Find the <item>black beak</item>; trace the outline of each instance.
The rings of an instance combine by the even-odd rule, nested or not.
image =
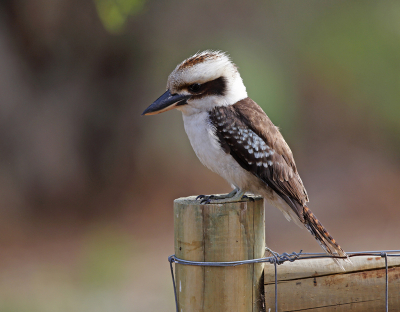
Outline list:
[[[169,90],[168,90],[162,95],[143,112],[142,115],[152,115],[161,113],[172,109],[179,105],[181,105],[186,104],[186,100],[190,98],[192,96],[190,95],[171,94]]]

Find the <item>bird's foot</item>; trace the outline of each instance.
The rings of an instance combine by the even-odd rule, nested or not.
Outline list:
[[[215,199],[216,196],[214,195],[200,195],[196,197],[196,200],[200,200],[201,205],[202,204],[206,204],[210,203],[211,200]]]
[[[200,195],[195,199],[200,199],[200,204],[209,204],[211,201],[215,196],[213,195]]]
[[[245,193],[237,189],[236,189],[231,192],[227,194],[221,195],[207,195],[209,196],[204,195],[200,195],[195,199],[200,199],[200,204],[220,204],[224,203],[235,202],[241,200],[244,194]]]
[[[256,200],[252,197],[250,197],[246,195],[244,195],[243,194],[242,199],[247,199],[252,202],[253,202]]]
[[[200,195],[196,197],[196,200],[202,199],[200,203],[211,203],[208,201],[213,200],[220,200],[228,198],[231,198],[239,191],[236,187],[234,190],[227,194],[217,195]]]

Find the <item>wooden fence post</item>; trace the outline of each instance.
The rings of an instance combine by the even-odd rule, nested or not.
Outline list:
[[[385,259],[379,256],[360,256],[351,258],[352,263],[341,262],[346,271],[342,271],[331,259],[316,259],[298,260],[294,262],[286,262],[278,267],[278,311],[301,311],[314,312],[347,311],[356,312],[385,311],[386,298],[386,287]],[[400,257],[388,257],[388,297],[389,311],[400,311]],[[265,298],[267,311],[275,311],[275,275],[274,266],[266,263],[265,270]]]
[[[213,262],[246,260],[263,257],[265,252],[265,232],[264,203],[262,197],[253,197],[254,201],[247,200],[231,203],[202,205],[193,197],[179,198],[174,201],[175,253],[176,257],[186,260],[195,261],[209,261]],[[182,265],[176,264],[176,286],[179,308],[179,312],[236,312],[257,312],[264,311],[263,296],[263,273],[264,263],[258,264],[247,264],[234,267],[211,267]]]

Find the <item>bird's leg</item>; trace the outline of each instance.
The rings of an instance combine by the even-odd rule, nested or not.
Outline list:
[[[204,196],[201,200],[200,204],[218,204],[222,203],[235,202],[241,200],[245,192],[237,188],[236,187],[233,191],[228,194],[224,195],[214,196],[213,195],[209,196]]]

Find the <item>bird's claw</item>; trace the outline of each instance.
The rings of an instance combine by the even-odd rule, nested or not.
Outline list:
[[[200,204],[210,204],[212,199],[213,199],[217,198],[213,195],[201,195],[197,196],[196,200],[200,199]]]
[[[242,199],[247,199],[251,201],[252,202],[254,202],[256,200],[252,197],[250,197],[246,195],[243,195]]]

